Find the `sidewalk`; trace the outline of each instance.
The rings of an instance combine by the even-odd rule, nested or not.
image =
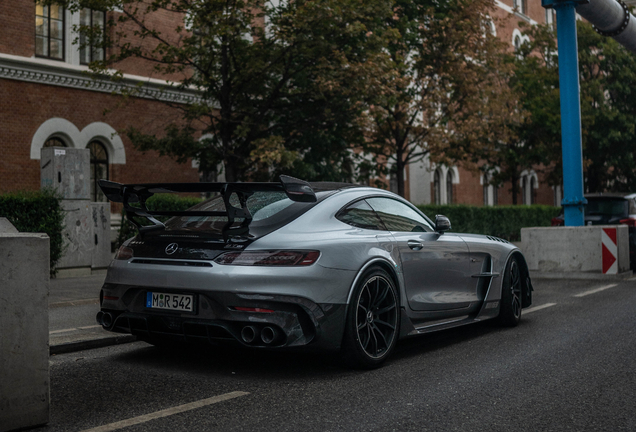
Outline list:
[[[94,318],[99,310],[99,293],[105,277],[105,273],[86,277],[50,279],[49,306],[49,338],[50,354],[52,355],[136,341],[135,337],[131,335],[125,335],[104,331]]]

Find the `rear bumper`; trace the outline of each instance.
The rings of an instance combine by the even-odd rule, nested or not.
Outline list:
[[[178,341],[192,343],[218,343],[231,342],[254,348],[276,348],[313,347],[323,350],[338,350],[341,345],[346,311],[346,304],[317,304],[303,297],[274,294],[187,290],[178,290],[182,294],[194,295],[196,308],[193,313],[146,308],[146,295],[147,291],[160,292],[171,292],[170,290],[115,284],[105,284],[102,290],[101,312],[110,314],[112,324],[103,328],[109,331],[132,334],[143,340],[154,341]],[[273,312],[257,312],[236,310],[237,307],[266,309]]]

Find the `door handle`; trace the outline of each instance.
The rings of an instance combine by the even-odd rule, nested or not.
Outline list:
[[[409,240],[407,243],[410,249],[411,248],[413,250],[421,250],[423,246],[421,242],[413,240]]]

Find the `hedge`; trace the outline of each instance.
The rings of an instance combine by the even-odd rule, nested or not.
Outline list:
[[[50,239],[50,270],[52,277],[56,272],[56,265],[64,253],[64,247],[62,233],[64,226],[64,214],[60,204],[61,198],[53,190],[44,190],[42,191],[21,191],[0,195],[0,217],[6,217],[20,232],[39,233],[46,233]]]
[[[158,195],[154,195],[146,201],[146,205],[149,210],[182,211],[187,209],[201,202],[201,198],[182,196],[171,194],[160,194]],[[122,210],[122,223],[119,232],[117,242],[117,248],[127,239],[136,235],[136,228],[127,219],[125,210]],[[158,220],[164,221],[170,218],[168,217],[157,217]]]
[[[437,214],[447,215],[451,222],[451,231],[461,233],[472,233],[490,235],[505,239],[509,241],[520,241],[520,229],[525,227],[550,226],[552,218],[558,215],[561,208],[541,205],[493,206],[443,205],[421,205],[417,207],[434,221]]]

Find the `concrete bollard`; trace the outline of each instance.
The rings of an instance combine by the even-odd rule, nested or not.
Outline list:
[[[32,427],[48,423],[49,419],[50,389],[49,364],[49,316],[48,312],[49,292],[49,237],[45,234],[13,233],[0,233],[0,432]]]
[[[627,277],[631,275],[629,257],[629,236],[628,227],[624,225],[596,225],[576,227],[544,227],[522,228],[521,233],[521,247],[533,277],[601,278],[606,277]],[[616,229],[616,263],[614,275],[604,274],[603,255],[603,235],[604,229]]]

